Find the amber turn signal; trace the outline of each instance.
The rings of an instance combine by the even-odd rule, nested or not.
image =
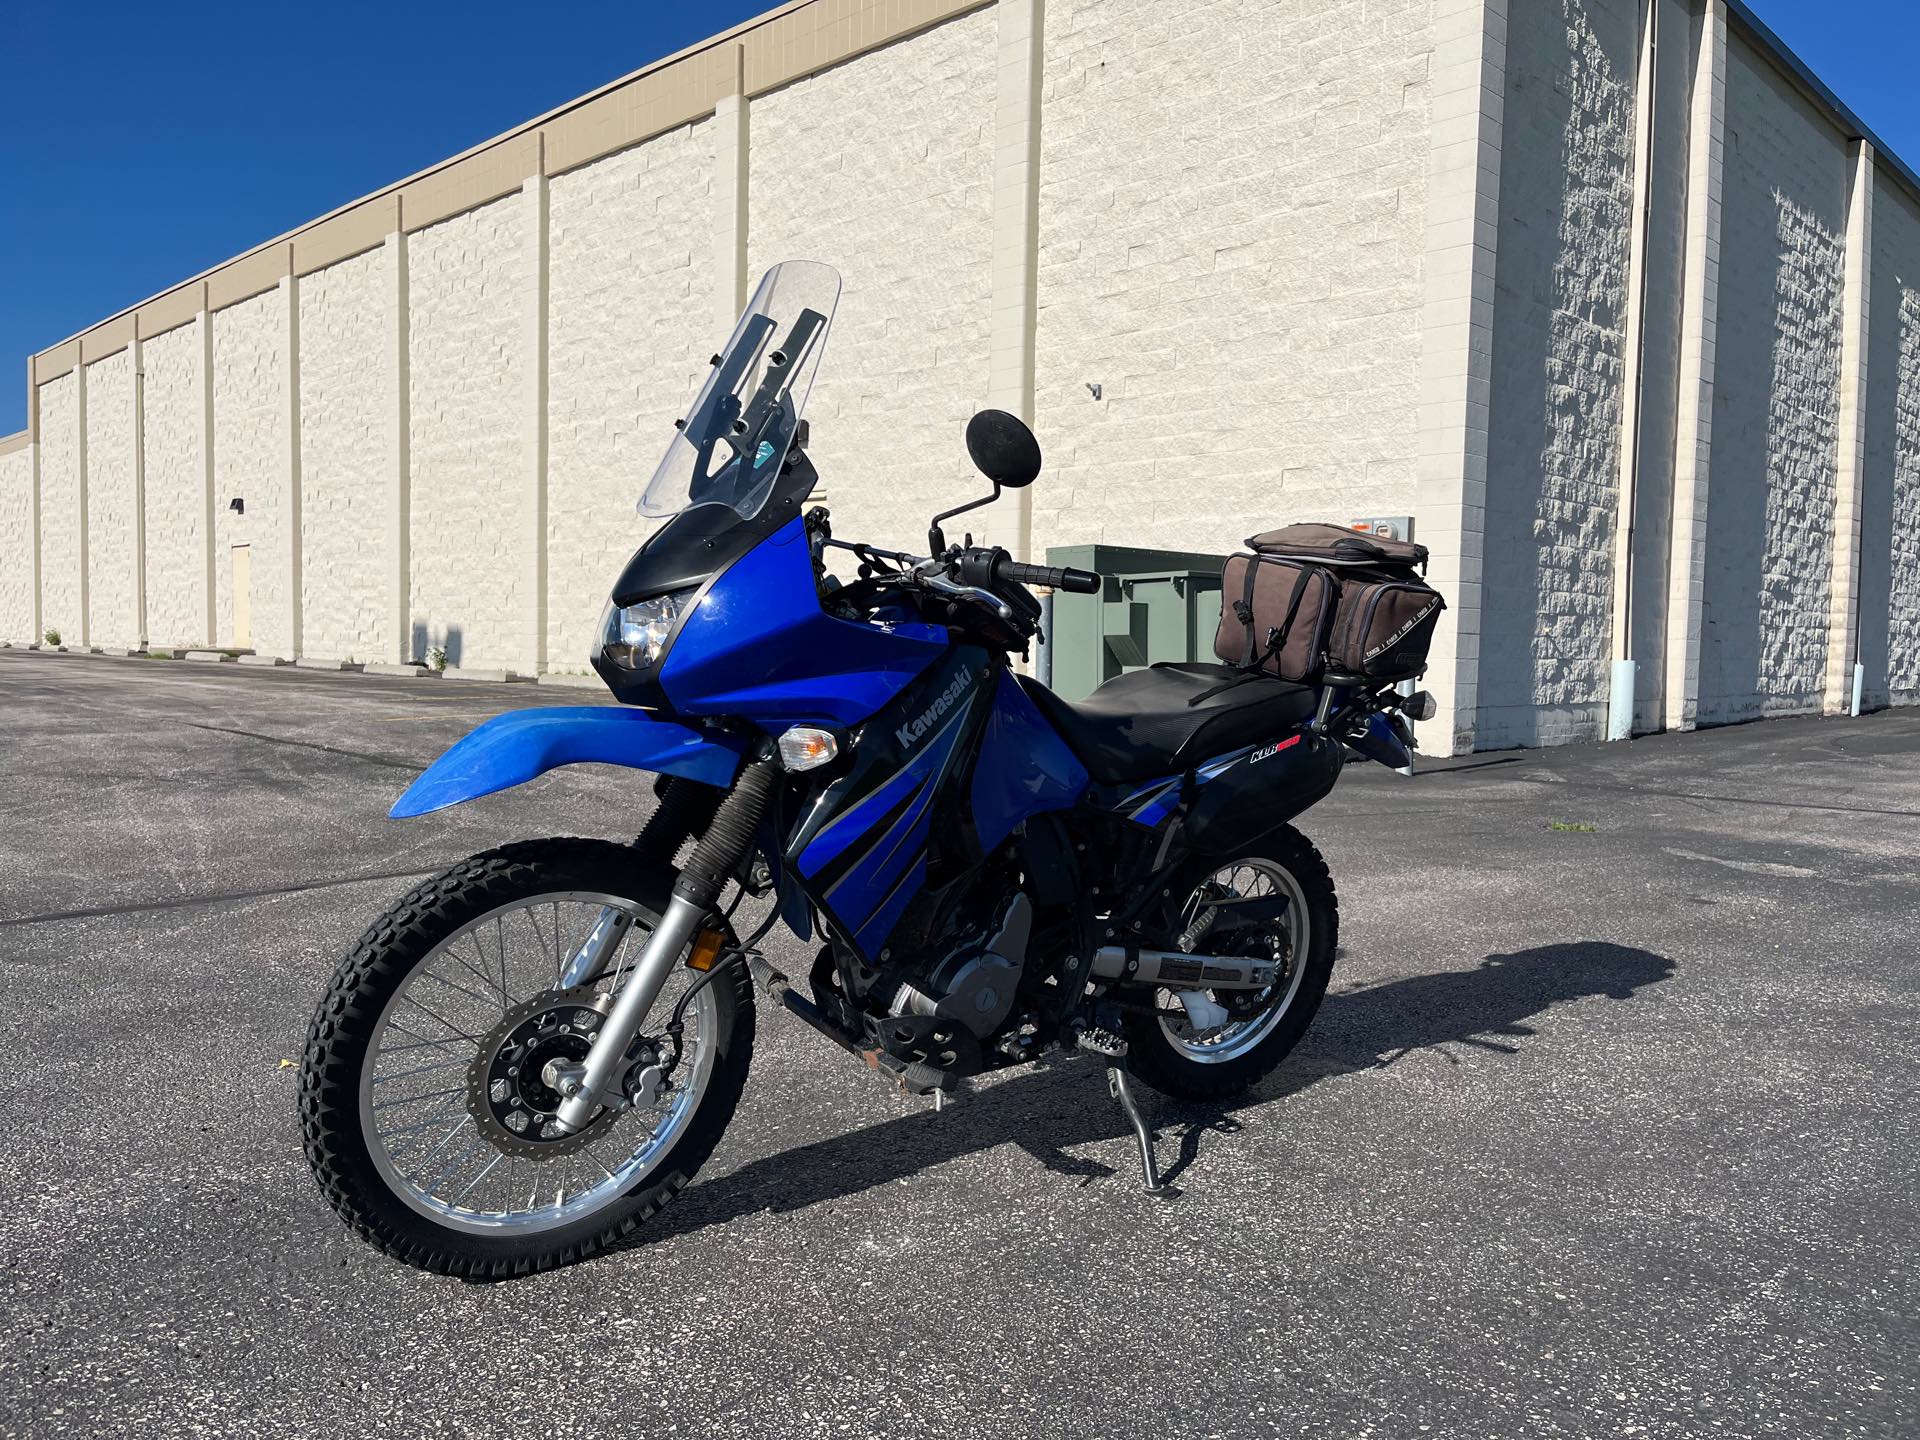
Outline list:
[[[777,749],[785,768],[791,772],[810,770],[831,762],[838,755],[838,742],[833,733],[816,727],[798,726],[789,729],[780,736],[777,742]]]
[[[703,972],[712,968],[725,941],[722,931],[708,928],[697,933],[687,961],[688,968]]]

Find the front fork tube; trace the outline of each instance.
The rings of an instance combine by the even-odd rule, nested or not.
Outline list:
[[[604,970],[632,926],[632,918],[619,908],[603,907],[594,927],[568,962],[560,977],[559,989],[572,989],[598,977]]]
[[[604,1104],[619,1104],[629,1048],[680,958],[713,909],[727,880],[748,854],[779,779],[779,766],[765,759],[745,768],[715,813],[674,882],[672,898],[661,921],[643,947],[577,1074],[564,1077],[554,1121],[563,1134],[581,1132]],[[614,925],[604,914],[570,968],[588,976],[612,953]]]
[[[675,894],[663,918],[646,942],[585,1060],[583,1072],[573,1081],[555,1113],[557,1127],[566,1134],[583,1129],[600,1109],[609,1086],[619,1081],[629,1047],[684,951],[708,914],[708,907]]]

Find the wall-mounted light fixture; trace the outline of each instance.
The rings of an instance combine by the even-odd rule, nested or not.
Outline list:
[[[230,511],[239,514],[244,514],[244,499],[241,497],[235,497],[230,500],[229,505]]]

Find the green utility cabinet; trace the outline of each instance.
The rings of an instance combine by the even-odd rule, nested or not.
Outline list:
[[[1156,662],[1210,660],[1220,616],[1223,556],[1103,545],[1049,547],[1046,565],[1096,571],[1104,577],[1102,592],[1092,596],[1056,591],[1051,598],[1051,627],[1040,657],[1042,678],[1065,700],[1081,699],[1106,680]]]

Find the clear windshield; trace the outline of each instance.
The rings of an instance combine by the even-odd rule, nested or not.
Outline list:
[[[670,447],[642,494],[638,507],[642,515],[665,518],[697,504],[722,503],[751,519],[769,497],[803,413],[841,288],[840,274],[826,264],[788,260],[768,270],[711,369]]]

